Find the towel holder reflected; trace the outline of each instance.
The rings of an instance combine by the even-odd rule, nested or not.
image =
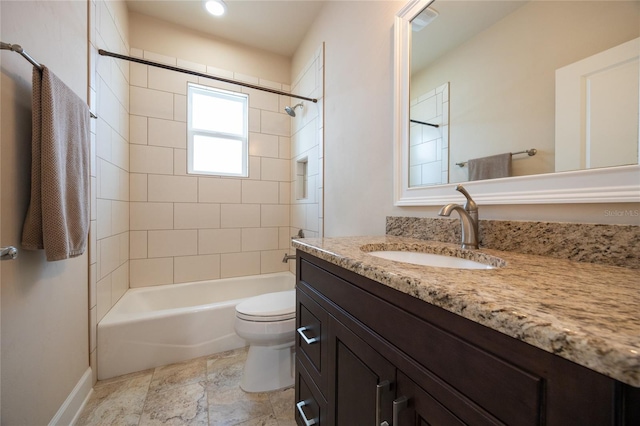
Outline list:
[[[527,156],[533,156],[537,154],[537,149],[533,148],[531,149],[525,150],[512,153],[511,152],[512,155],[525,154],[525,153],[529,155]],[[464,167],[467,163],[467,161],[464,162],[454,163],[460,167]]]

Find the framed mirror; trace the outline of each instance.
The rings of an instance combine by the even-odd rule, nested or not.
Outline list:
[[[395,24],[395,159],[395,206],[439,205],[460,199],[452,188],[462,181],[476,201],[485,204],[601,203],[640,201],[640,167],[638,163],[638,54],[640,50],[639,2],[489,1],[412,0],[397,13]],[[600,130],[594,126],[597,106],[581,103],[582,89],[590,86],[595,100],[599,81],[590,82],[588,77],[594,74],[584,63],[599,52],[611,57],[610,49],[626,43],[632,59],[615,59],[631,66],[624,71],[635,85],[621,90],[628,104],[601,121]],[[469,161],[508,153],[509,174],[494,178],[469,173]],[[617,20],[615,13],[631,16],[626,29],[603,37],[597,32],[613,33],[604,18]],[[579,8],[582,3],[600,10],[576,9],[585,16],[576,15],[576,10],[554,12],[554,6]],[[553,29],[559,27],[569,38],[565,40]],[[614,107],[624,102],[615,94]],[[504,33],[515,29],[526,30],[517,34]],[[578,29],[572,27],[579,22],[588,24]],[[581,41],[587,42],[584,48],[576,48]],[[613,4],[627,9],[614,11]],[[531,26],[538,24],[543,27],[535,31]],[[417,142],[430,142],[418,147]],[[599,110],[612,111],[611,106]]]

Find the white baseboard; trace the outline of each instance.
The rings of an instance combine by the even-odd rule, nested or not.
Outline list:
[[[82,376],[50,422],[49,421],[49,426],[65,426],[74,424],[81,412],[92,391],[92,369],[89,367]]]

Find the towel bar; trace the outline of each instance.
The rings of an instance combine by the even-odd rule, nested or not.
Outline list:
[[[531,149],[525,150],[517,152],[512,153],[512,155],[525,154],[525,153],[529,155],[527,156],[533,156],[537,154],[537,149],[533,148]],[[460,162],[455,164],[459,166],[459,167],[463,167],[467,164],[466,160],[465,162]]]
[[[0,50],[9,50],[18,53],[22,56],[35,67],[41,71],[43,70],[43,66],[30,56],[20,45],[16,44],[5,43],[0,41]],[[98,118],[94,112],[90,111],[90,117],[96,119]]]

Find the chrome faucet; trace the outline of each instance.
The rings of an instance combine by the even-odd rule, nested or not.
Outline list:
[[[457,185],[456,190],[460,192],[466,197],[466,201],[464,207],[457,204],[451,203],[444,206],[437,215],[449,217],[452,211],[457,211],[460,216],[462,239],[461,245],[463,249],[478,249],[478,209],[477,205],[466,190],[462,185]]]

